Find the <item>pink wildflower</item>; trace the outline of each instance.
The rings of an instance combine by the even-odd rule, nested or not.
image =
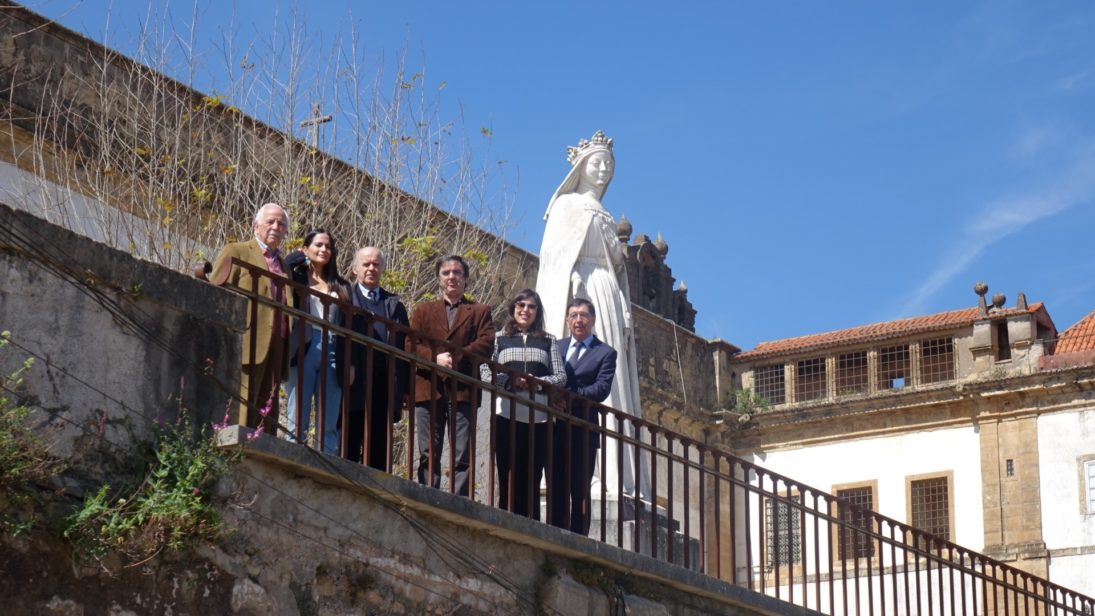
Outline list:
[[[260,416],[259,427],[253,431],[248,437],[248,441],[255,440],[258,436],[264,432],[266,418],[267,418],[272,410],[274,395],[276,395],[278,385],[275,384],[264,406],[259,410]]]
[[[227,406],[226,404],[226,410],[223,418],[220,423],[214,422],[212,427],[213,427],[214,432],[218,432],[223,429],[229,425],[230,410],[232,403],[230,400]]]

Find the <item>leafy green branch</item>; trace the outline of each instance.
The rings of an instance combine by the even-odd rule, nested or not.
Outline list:
[[[771,406],[770,402],[750,388],[744,388],[732,392],[728,409],[715,412],[716,416],[733,415],[738,427],[745,427],[757,414],[768,410]]]
[[[0,533],[19,536],[31,531],[38,520],[37,494],[35,486],[44,484],[64,468],[64,463],[51,454],[47,444],[25,424],[32,408],[20,402],[14,397],[24,382],[24,375],[33,365],[33,358],[28,358],[11,374],[0,375]],[[0,334],[0,350],[6,349],[11,339],[11,333],[3,330]]]
[[[184,552],[196,543],[219,541],[225,533],[212,491],[217,481],[229,470],[237,455],[219,450],[207,427],[196,433],[189,423],[185,412],[181,412],[175,425],[158,428],[154,456],[137,487],[127,490],[113,490],[108,483],[87,495],[79,509],[66,519],[63,536],[73,542],[79,556],[101,560],[111,552],[119,554],[131,566],[142,563],[164,551]]]

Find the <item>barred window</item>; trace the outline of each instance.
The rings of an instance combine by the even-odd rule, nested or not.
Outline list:
[[[886,347],[879,350],[878,377],[878,390],[902,388],[911,384],[908,380],[910,376],[910,353],[908,345]]]
[[[910,523],[913,527],[946,540],[951,541],[949,487],[949,482],[946,476],[916,480],[912,480],[909,485],[910,495]]]
[[[867,393],[869,389],[869,376],[867,351],[861,351],[837,355],[836,395],[846,395]]]
[[[948,337],[938,339],[922,341],[921,346],[920,369],[920,381],[925,384],[951,380],[955,379],[955,367],[953,338]]]
[[[802,535],[801,522],[801,514],[785,502],[770,498],[766,502],[766,520],[767,570],[771,571],[775,566],[786,566],[801,563],[801,539]]]
[[[870,531],[873,527],[870,512],[873,508],[873,488],[869,486],[858,487],[836,490],[835,496],[863,508],[863,510],[846,507],[838,507],[838,518],[845,523],[838,527],[838,557],[842,559],[864,558],[873,556],[875,547],[872,537],[861,530]]]
[[[795,382],[795,398],[796,402],[824,399],[827,395],[826,372],[826,358],[814,358],[797,362]]]
[[[783,404],[785,400],[785,381],[783,364],[776,364],[754,368],[754,392],[773,405]]]

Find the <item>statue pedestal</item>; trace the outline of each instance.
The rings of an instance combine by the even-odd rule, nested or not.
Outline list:
[[[652,507],[651,503],[626,495],[619,496],[611,495],[604,501],[606,538],[601,537],[601,502],[595,493],[592,503],[592,520],[589,537],[614,545],[681,566],[685,566],[687,553],[687,569],[700,570],[700,547],[698,539],[686,537],[681,531],[681,523],[668,517],[666,509],[662,507]],[[634,549],[638,532],[638,550]],[[669,545],[673,545],[670,559]]]

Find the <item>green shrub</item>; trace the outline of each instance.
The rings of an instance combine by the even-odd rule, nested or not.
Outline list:
[[[206,427],[196,434],[183,411],[174,425],[157,429],[154,457],[135,489],[114,491],[108,483],[84,497],[81,507],[66,519],[63,536],[73,542],[79,556],[99,559],[113,551],[131,564],[142,562],[164,551],[185,552],[197,543],[222,539],[223,525],[212,496],[212,490],[218,479],[225,474],[235,457],[218,449],[214,438]]]
[[[26,358],[18,369],[8,375],[0,375],[0,532],[12,536],[18,536],[29,532],[39,519],[38,506],[39,486],[45,485],[53,476],[64,468],[63,463],[50,454],[48,447],[37,434],[27,427],[26,421],[31,411],[30,407],[17,401],[17,393],[23,382],[24,376],[33,364],[33,358]],[[11,339],[10,331],[0,332],[0,350],[6,349]]]

